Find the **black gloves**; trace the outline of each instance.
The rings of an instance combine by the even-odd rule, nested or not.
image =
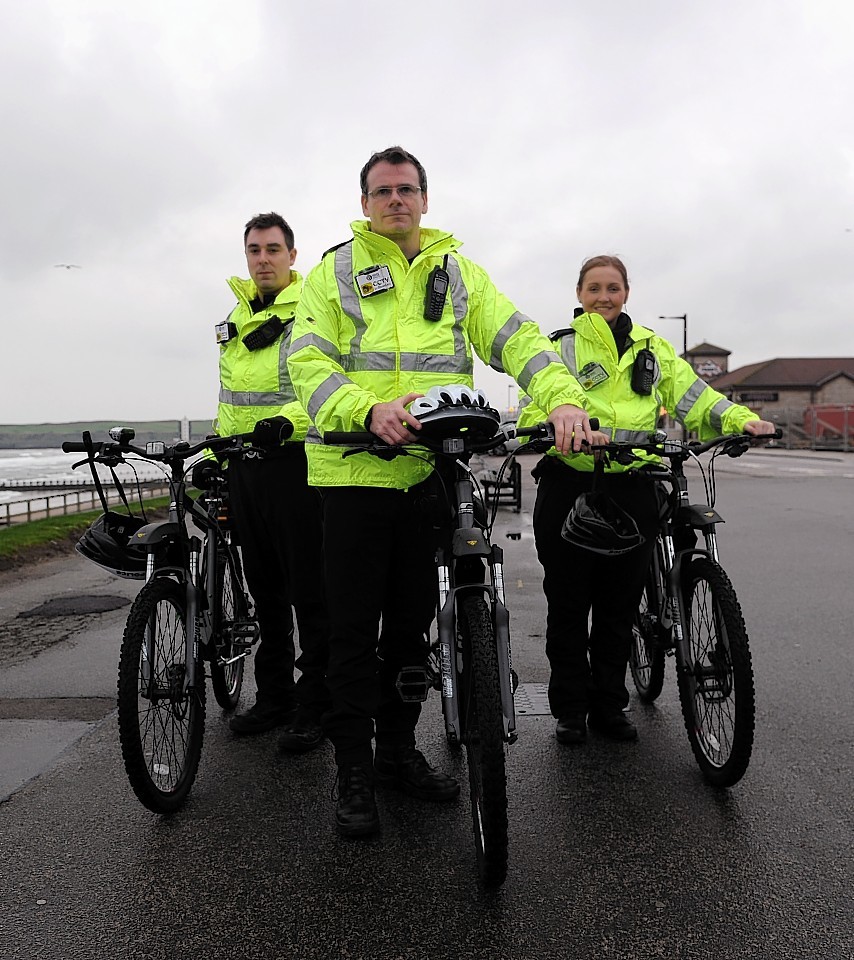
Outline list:
[[[288,440],[293,433],[294,428],[292,422],[282,415],[258,420],[255,424],[252,434],[252,443],[259,446],[273,447],[278,446]]]

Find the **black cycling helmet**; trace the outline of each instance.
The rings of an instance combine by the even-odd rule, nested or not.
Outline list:
[[[614,556],[629,552],[642,544],[645,540],[633,518],[610,497],[601,491],[592,491],[580,494],[565,520],[561,532],[563,539],[578,547],[600,554]]]
[[[146,552],[128,546],[129,539],[146,523],[141,518],[124,515],[108,511],[93,522],[80,538],[75,549],[83,556],[115,575],[127,579],[144,579],[146,570]]]
[[[430,388],[426,395],[413,401],[409,409],[422,425],[422,432],[425,437],[441,437],[449,432],[453,433],[461,428],[488,438],[495,436],[500,426],[500,414],[492,407],[483,391],[458,384]]]

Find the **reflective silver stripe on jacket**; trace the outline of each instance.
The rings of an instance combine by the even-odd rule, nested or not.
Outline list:
[[[468,312],[468,292],[462,277],[457,259],[449,254],[447,267],[450,283],[453,310],[455,319],[455,323],[453,328],[454,356],[463,362],[467,359],[469,374],[473,369],[473,362],[466,348],[466,342],[462,324]],[[440,371],[442,372],[463,372],[460,370]]]
[[[352,382],[347,377],[342,374],[335,372],[328,377],[315,389],[310,398],[306,410],[311,420],[315,420],[318,413],[323,404],[341,387]]]
[[[293,354],[302,349],[309,346],[313,346],[326,356],[340,363],[341,357],[337,347],[330,341],[322,337],[315,333],[311,333],[302,336],[295,340],[291,343],[289,352]]]
[[[550,351],[542,351],[529,360],[521,372],[517,380],[520,387],[528,393],[530,382],[536,374],[550,365],[551,363],[560,362],[560,358],[557,353]]]
[[[600,428],[601,432],[609,435],[612,441],[618,443],[633,443],[644,444],[650,442],[650,433],[653,431],[637,431],[625,429],[618,429],[612,432],[610,428]]]
[[[711,426],[718,432],[722,433],[722,417],[725,411],[730,407],[734,405],[733,402],[723,397],[711,410],[709,416]]]
[[[528,317],[517,310],[513,315],[511,315],[499,331],[493,341],[491,349],[489,364],[492,368],[505,373],[502,357],[504,347],[511,336],[517,332],[525,322],[532,322]]]
[[[353,242],[349,242],[335,251],[335,274],[342,311],[355,323],[355,333],[350,343],[350,356],[358,356],[361,351],[361,342],[366,330],[366,325],[362,312],[360,300],[353,281]]]
[[[464,346],[462,355],[456,354],[454,356],[431,354],[401,353],[400,358],[400,370],[408,372],[418,372],[471,375],[474,368],[473,360],[465,351]]]
[[[271,392],[249,391],[232,391],[220,386],[219,402],[237,407],[252,406],[281,406],[297,399],[287,369],[288,344],[288,338],[282,337],[279,346],[279,355],[278,362],[280,390]]]
[[[561,339],[561,358],[571,374],[577,379],[578,373],[575,352],[575,331],[571,330],[568,334],[564,335]]]
[[[296,399],[293,390],[277,392],[255,392],[251,391],[243,392],[230,391],[221,387],[219,395],[219,402],[235,407],[254,406],[281,406]]]
[[[675,415],[680,421],[684,421],[708,385],[701,378],[697,377],[679,400],[676,405]]]

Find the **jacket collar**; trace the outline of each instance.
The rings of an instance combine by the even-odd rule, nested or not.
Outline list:
[[[227,280],[228,285],[241,302],[249,304],[258,296],[258,290],[253,280],[233,276]],[[274,302],[276,304],[296,304],[299,300],[302,291],[303,277],[296,270],[291,270],[291,283],[279,293]]]
[[[402,261],[406,259],[399,247],[394,241],[373,232],[370,228],[370,222],[366,220],[359,220],[351,222],[351,227],[354,237],[376,252],[386,260],[396,257]],[[456,240],[450,233],[432,228],[420,227],[420,243],[421,249],[418,256],[429,255],[443,255],[454,251],[462,245],[460,241]]]

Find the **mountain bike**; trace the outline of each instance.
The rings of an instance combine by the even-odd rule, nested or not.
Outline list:
[[[670,464],[639,468],[650,481],[661,485],[661,524],[634,626],[629,666],[638,697],[647,704],[656,700],[663,688],[666,656],[674,656],[681,710],[692,751],[706,782],[716,787],[728,787],[739,781],[746,771],[751,757],[755,724],[755,685],[748,634],[736,592],[719,559],[716,527],[724,520],[715,509],[715,460],[722,455],[738,458],[754,443],[746,434],[726,435],[703,442],[670,440],[658,433],[647,443],[611,443],[597,449],[624,466],[645,459],[638,454],[653,454]],[[699,456],[713,450],[704,479],[707,503],[691,503],[684,466],[689,459],[700,463]],[[702,534],[704,547],[697,547],[697,533]],[[766,439],[779,439],[783,434],[779,431]]]
[[[121,750],[129,783],[140,802],[155,813],[172,814],[185,802],[196,776],[202,749],[206,704],[205,664],[217,703],[225,710],[234,709],[240,697],[245,659],[260,633],[244,583],[240,555],[230,530],[226,473],[220,466],[220,460],[263,455],[263,450],[251,444],[256,434],[209,438],[197,444],[150,442],[143,447],[133,446],[134,430],[117,426],[109,431],[111,441],[94,441],[86,431],[82,440],[62,443],[63,452],[85,452],[88,456],[73,467],[88,464],[105,508],[105,518],[119,516],[108,512],[95,464],[107,465],[129,511],[128,501],[113,468],[119,464],[143,460],[163,465],[169,478],[171,494],[167,520],[145,523],[145,517],[119,517],[132,531],[114,546],[128,561],[120,575],[146,579],[131,607],[121,643],[117,693]],[[203,461],[195,468],[186,464],[207,448],[219,459]],[[197,500],[190,495],[187,473],[194,468],[194,482],[204,488]]]
[[[432,420],[428,415],[418,414],[422,426],[416,443],[390,446],[369,432],[331,432],[323,435],[324,443],[350,447],[342,455],[371,454],[386,458],[393,456],[435,456],[445,502],[437,558],[437,632],[430,642],[426,666],[403,669],[396,685],[402,699],[425,701],[431,688],[441,692],[446,739],[453,749],[464,748],[467,763],[478,872],[484,886],[497,887],[506,879],[508,855],[508,828],[505,747],[517,739],[513,696],[517,681],[512,668],[508,614],[504,593],[503,550],[489,541],[498,502],[493,501],[492,517],[487,517],[487,499],[469,463],[474,454],[488,452],[507,442],[508,435],[501,432],[497,419],[475,406],[455,408],[452,416]]]

